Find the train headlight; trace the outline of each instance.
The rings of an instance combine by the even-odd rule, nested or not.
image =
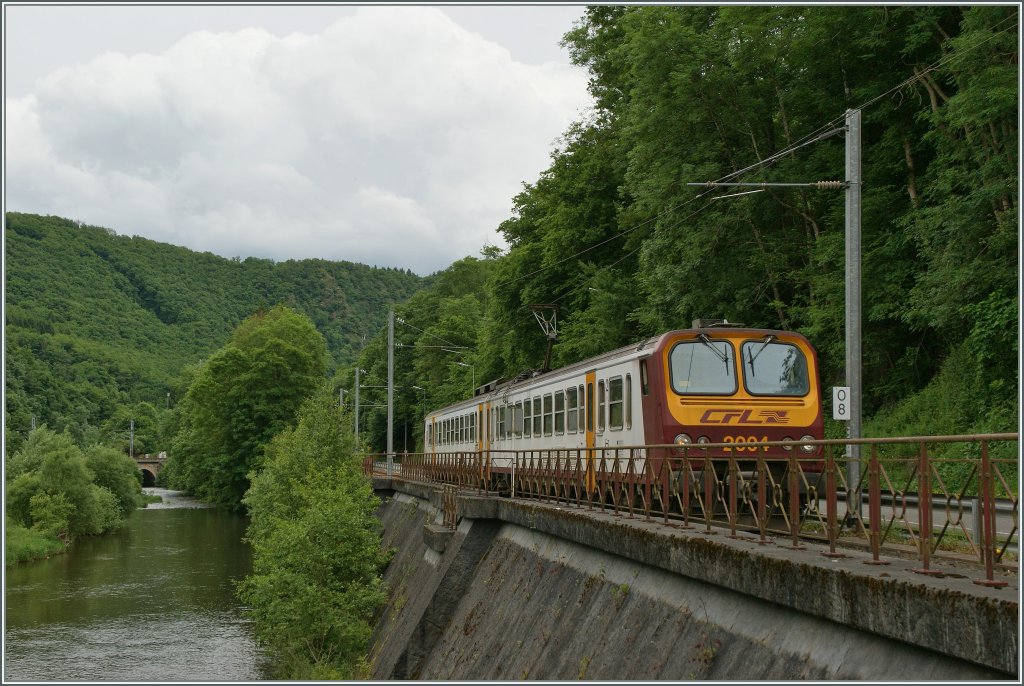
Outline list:
[[[817,447],[813,445],[803,444],[799,447],[801,451],[807,454],[813,453]],[[807,435],[801,436],[801,440],[816,440],[813,436]]]
[[[684,433],[675,436],[674,443],[679,446],[684,446],[691,445],[693,441],[690,436]]]
[[[710,439],[706,436],[700,436],[697,440],[697,444],[701,445],[705,445],[711,443]]]
[[[793,451],[793,447],[791,444],[793,440],[791,437],[784,437],[782,440],[784,444],[782,447],[784,451],[789,452]]]

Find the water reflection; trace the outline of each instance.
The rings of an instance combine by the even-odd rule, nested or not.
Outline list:
[[[240,541],[247,523],[243,517],[201,506],[177,493],[146,488],[165,497],[165,504],[134,512],[121,532],[77,542],[68,554],[6,569],[6,619],[4,680],[208,681],[213,680],[248,681],[267,677],[232,586],[251,569],[251,551]]]

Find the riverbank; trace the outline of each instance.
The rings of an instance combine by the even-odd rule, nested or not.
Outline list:
[[[16,524],[8,522],[5,528],[5,566],[10,567],[16,564],[46,559],[54,555],[66,552],[70,546],[55,537],[51,537]]]
[[[10,567],[17,564],[39,561],[56,555],[65,553],[71,548],[71,544],[65,542],[54,536],[47,535],[35,530],[26,528],[15,523],[8,521],[5,530],[5,566]],[[142,506],[138,509],[144,509],[150,506],[159,507],[164,506],[166,499],[154,491],[158,490],[177,496],[179,492],[160,489],[144,489],[142,496]]]

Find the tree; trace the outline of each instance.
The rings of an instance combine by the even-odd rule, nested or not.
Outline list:
[[[92,474],[94,483],[110,491],[116,499],[118,511],[123,518],[142,505],[141,492],[141,474],[134,460],[119,451],[101,446],[93,446],[85,451],[85,462]]]
[[[171,483],[208,501],[239,509],[248,486],[250,472],[259,470],[263,448],[273,436],[292,425],[299,406],[323,381],[326,370],[326,350],[323,338],[305,316],[281,305],[267,311],[254,314],[239,325],[228,344],[219,350],[198,370],[185,398],[179,405],[180,422],[170,455]]]
[[[6,515],[24,528],[32,528],[66,543],[79,536],[99,534],[117,528],[138,504],[139,484],[135,465],[129,458],[109,449],[94,448],[88,457],[75,445],[67,432],[58,434],[43,426],[31,433],[22,449],[9,460],[7,466]]]
[[[254,550],[253,573],[239,585],[239,597],[250,607],[259,640],[273,653],[284,678],[350,679],[359,677],[359,664],[368,644],[374,613],[386,600],[380,573],[384,560],[380,547],[379,525],[373,513],[379,504],[354,452],[349,422],[340,423],[333,388],[326,385],[302,407],[296,428],[284,430],[267,445],[263,469],[250,474],[252,485],[244,500],[252,519],[246,536]]]

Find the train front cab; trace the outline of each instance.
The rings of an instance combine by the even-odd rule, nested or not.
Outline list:
[[[823,437],[822,410],[816,352],[802,335],[785,331],[718,327],[669,332],[660,339],[649,362],[651,388],[648,402],[658,405],[649,416],[653,421],[645,427],[649,442],[678,445],[671,456],[680,460],[684,454],[690,457],[690,474],[701,475],[705,454],[713,458],[718,479],[726,477],[729,457],[733,457],[740,472],[750,479],[756,473],[758,458],[762,456],[774,482],[787,491],[789,467],[799,464],[798,488],[803,491],[807,481],[813,485],[821,471],[820,447],[800,443]],[[785,441],[792,445],[780,446],[749,445],[767,441]]]

